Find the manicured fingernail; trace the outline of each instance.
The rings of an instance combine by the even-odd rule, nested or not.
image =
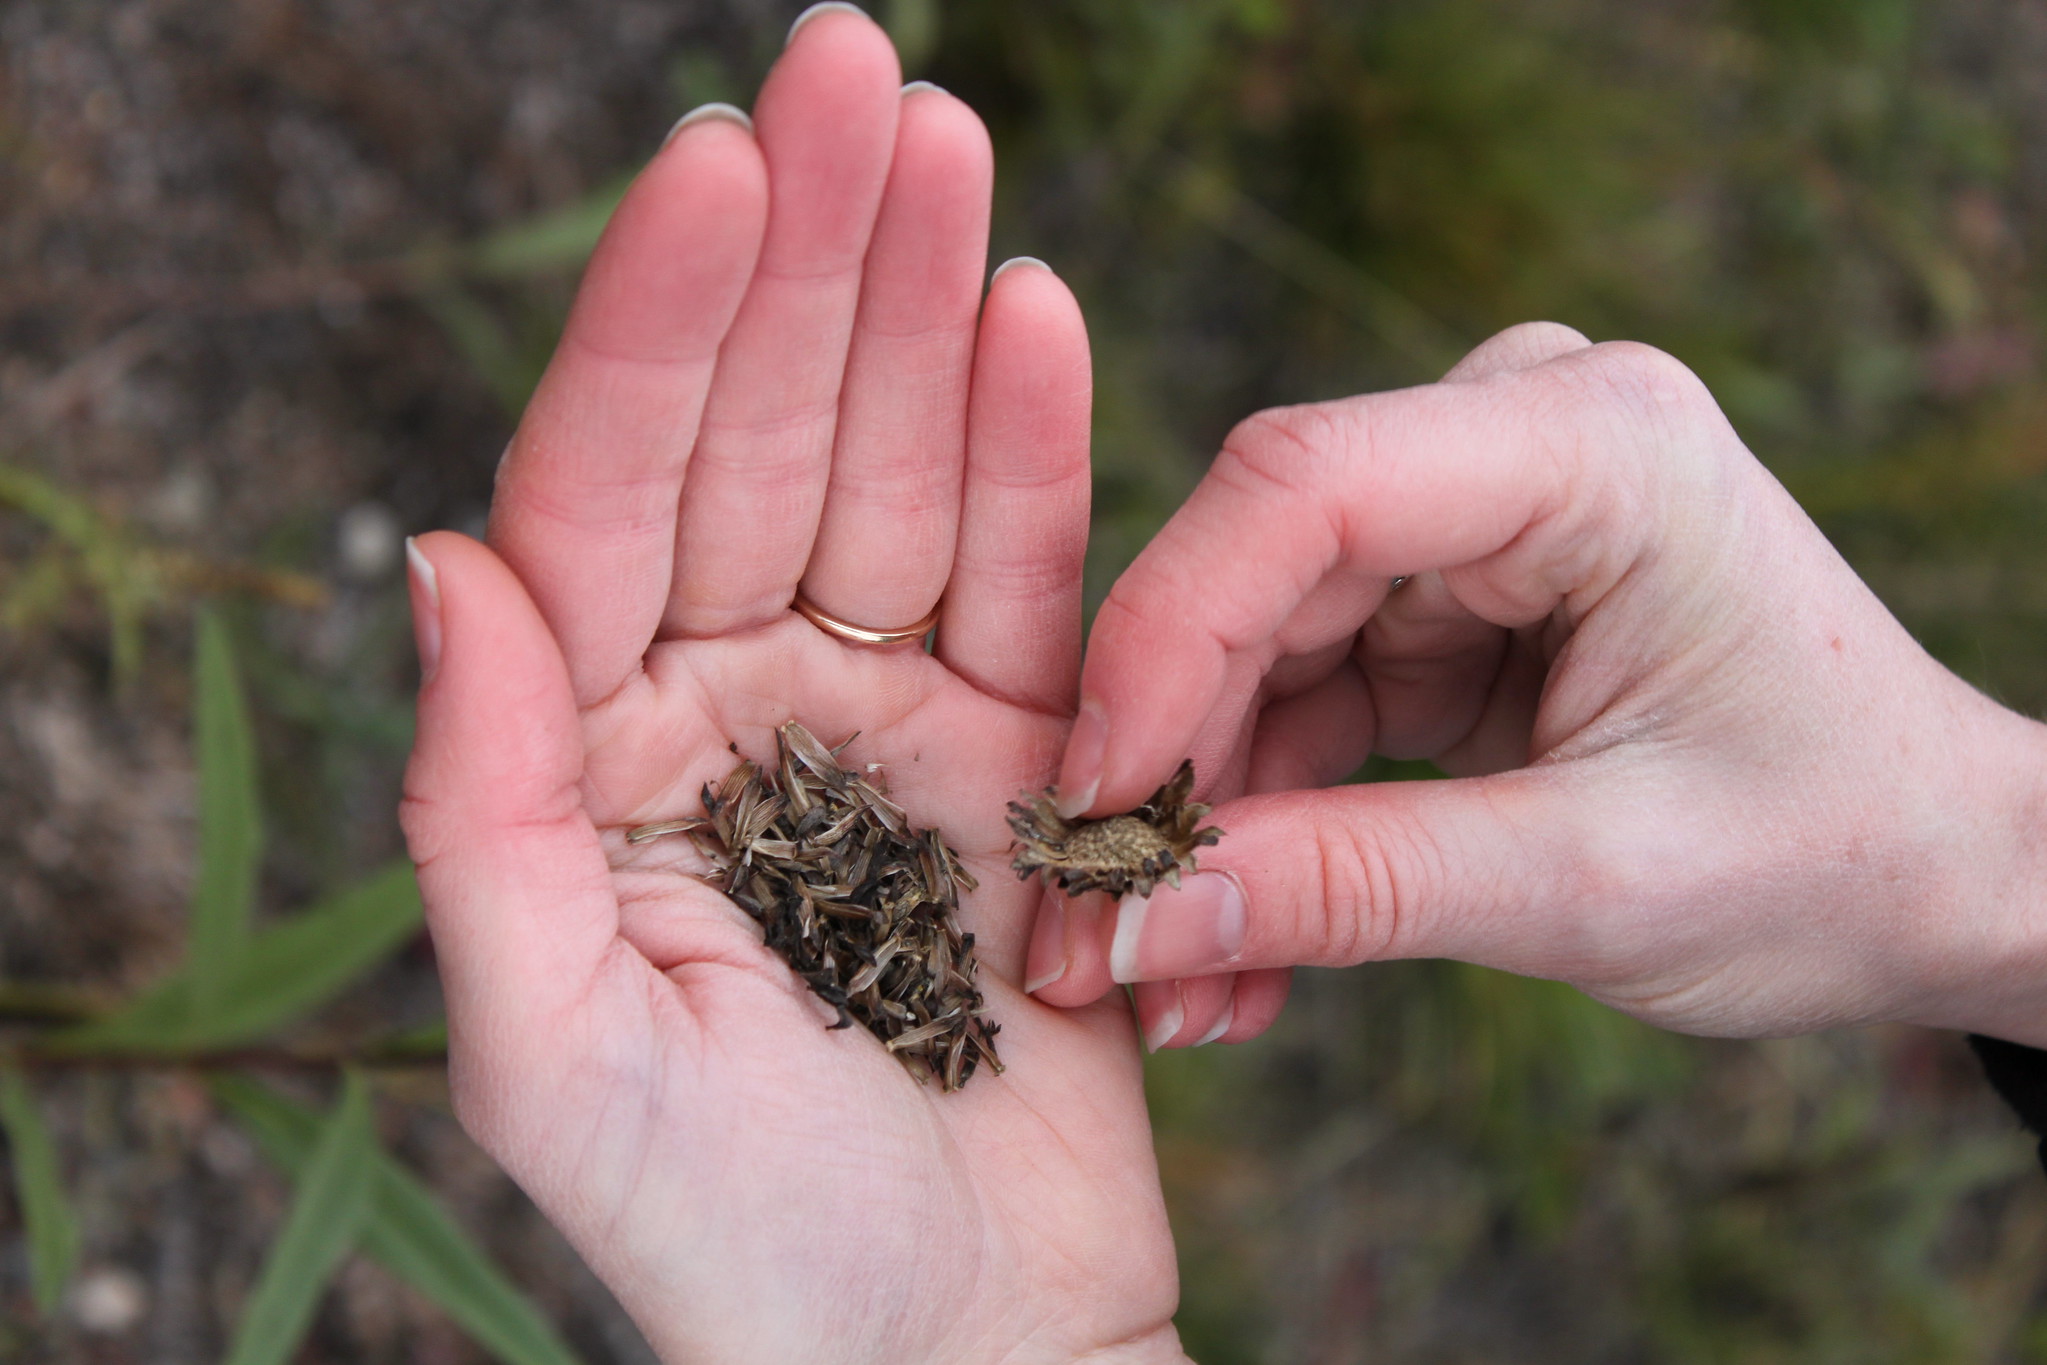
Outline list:
[[[1041,259],[1029,256],[1016,256],[1005,261],[994,270],[990,277],[990,285],[1011,269],[1019,267],[1032,267],[1050,272],[1050,267]]]
[[[1141,1020],[1148,1017],[1150,1022],[1143,1025],[1143,1039],[1148,1052],[1156,1053],[1172,1041],[1185,1025],[1185,1012],[1179,984],[1175,981],[1145,983],[1139,988],[1135,1003]]]
[[[431,680],[437,668],[442,646],[441,602],[436,570],[409,536],[405,542],[411,600],[422,687]]]
[[[723,120],[735,123],[751,133],[754,126],[749,114],[730,103],[712,102],[701,105],[682,116],[672,127],[661,144],[665,148],[686,128],[696,123],[711,120]]]
[[[1070,734],[1054,803],[1061,817],[1070,819],[1082,814],[1093,805],[1100,787],[1107,735],[1106,717],[1099,703],[1089,699],[1083,703]]]
[[[900,95],[906,98],[917,93],[948,93],[941,87],[930,81],[921,79],[907,83],[901,87]]]
[[[1054,891],[1043,895],[1027,955],[1025,993],[1032,993],[1061,979],[1067,970],[1068,963],[1065,948],[1065,914],[1062,893]]]
[[[840,0],[824,0],[824,2],[812,5],[800,13],[793,22],[785,39],[785,47],[792,43],[800,29],[816,17],[831,11],[842,11],[866,17],[865,12],[857,6]]]
[[[1216,1040],[1226,1033],[1233,1022],[1234,1014],[1234,995],[1226,1004],[1222,1014],[1210,1029],[1192,1043],[1189,1047],[1200,1047]]]
[[[1129,892],[1119,901],[1110,957],[1111,979],[1122,984],[1204,974],[1228,966],[1240,951],[1245,937],[1246,901],[1236,878],[1221,872],[1187,875],[1177,890],[1166,884],[1157,885],[1148,899]]]

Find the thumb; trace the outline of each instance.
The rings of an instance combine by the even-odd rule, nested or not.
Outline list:
[[[400,813],[423,893],[457,1051],[489,1073],[502,1068],[477,1048],[501,1049],[505,1063],[549,1055],[539,1042],[563,1036],[556,1025],[581,999],[618,927],[608,865],[579,793],[585,749],[562,655],[521,583],[492,551],[465,536],[437,531],[408,546],[423,676],[416,738]]]
[[[1469,779],[1376,784],[1251,796],[1217,807],[1209,819],[1226,835],[1177,890],[1161,884],[1149,898],[1127,895],[1116,905],[1109,941],[1110,976],[1123,983],[1297,965],[1339,966],[1394,958],[1449,957],[1541,976],[1577,976],[1590,945],[1568,928],[1574,908],[1589,904],[1600,882],[1598,842],[1587,838],[1581,784],[1566,764]]]

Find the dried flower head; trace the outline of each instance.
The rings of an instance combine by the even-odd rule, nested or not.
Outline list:
[[[1195,849],[1216,843],[1224,832],[1216,827],[1197,828],[1211,807],[1189,801],[1194,779],[1191,761],[1184,761],[1173,777],[1135,811],[1098,820],[1070,821],[1060,816],[1051,798],[1053,789],[1009,803],[1008,823],[1018,839],[1012,865],[1022,879],[1038,871],[1073,895],[1097,889],[1119,896],[1132,889],[1146,897],[1161,879],[1178,888],[1181,869],[1196,871]]]
[[[993,1041],[1000,1026],[986,1021],[971,933],[961,933],[957,916],[960,895],[978,886],[936,829],[912,830],[904,813],[874,783],[843,768],[831,750],[793,720],[778,730],[778,764],[771,770],[743,760],[714,792],[707,783],[702,793],[706,816],[639,827],[626,836],[634,844],[670,833],[686,833],[719,871],[710,880],[762,926],[766,941],[817,994],[839,1011],[834,1030],[861,1021],[921,1082],[935,1076],[946,1092],[962,1087],[981,1061],[1002,1072]]]

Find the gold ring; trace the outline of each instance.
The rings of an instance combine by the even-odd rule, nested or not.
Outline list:
[[[794,610],[825,632],[848,642],[871,645],[881,645],[921,639],[931,631],[938,622],[941,609],[936,606],[923,618],[910,626],[887,630],[875,630],[840,619],[824,611],[798,593],[792,603]]]

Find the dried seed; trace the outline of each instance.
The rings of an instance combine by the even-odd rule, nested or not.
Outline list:
[[[859,1020],[922,1082],[935,1077],[948,1092],[965,1084],[980,1063],[1001,1072],[993,1040],[1000,1026],[984,1021],[985,1001],[976,985],[972,935],[961,933],[957,918],[960,897],[978,886],[936,830],[912,830],[906,814],[871,779],[849,773],[837,759],[846,742],[829,749],[794,721],[779,729],[777,761],[771,768],[744,760],[714,789],[703,787],[704,816],[640,827],[627,835],[636,842],[668,833],[686,833],[720,871],[713,881],[761,926],[766,942],[839,1016],[832,1029]]]

